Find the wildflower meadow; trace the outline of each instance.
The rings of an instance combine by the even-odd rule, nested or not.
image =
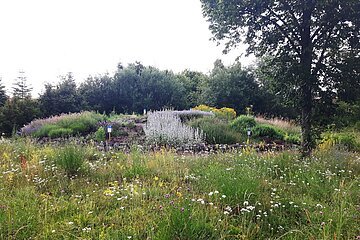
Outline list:
[[[0,147],[0,239],[355,239],[359,238],[360,214],[359,208],[360,182],[360,157],[358,153],[326,147],[318,148],[311,158],[304,160],[294,151],[257,153],[250,148],[244,150],[224,153],[197,155],[180,155],[171,150],[148,152],[134,146],[129,154],[119,151],[100,151],[93,146],[70,143],[58,146],[39,144],[27,138],[9,140],[1,139]]]

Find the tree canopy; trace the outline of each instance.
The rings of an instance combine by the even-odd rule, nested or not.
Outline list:
[[[311,129],[313,105],[314,98],[320,96],[319,92],[325,89],[334,87],[335,85],[330,77],[341,70],[338,63],[347,59],[349,55],[359,58],[360,41],[360,2],[356,0],[333,0],[327,1],[307,0],[201,0],[204,15],[209,21],[214,40],[226,40],[225,53],[242,42],[248,44],[247,52],[260,57],[266,54],[271,54],[275,59],[291,69],[286,76],[291,80],[292,86],[299,94],[299,99],[297,103],[301,108],[302,142],[303,152],[305,156],[310,154],[312,146],[312,134]]]
[[[239,62],[227,67],[224,66],[221,61],[218,60],[214,62],[214,67],[204,86],[202,96],[202,102],[212,106],[221,107],[230,107],[235,109],[239,113],[244,112],[246,107],[253,105],[258,109],[261,105],[259,102],[261,96],[259,86],[256,82],[254,74],[248,69],[244,69]]]
[[[0,77],[0,107],[4,105],[6,101],[7,97],[6,93],[5,88],[2,83],[2,79]]]

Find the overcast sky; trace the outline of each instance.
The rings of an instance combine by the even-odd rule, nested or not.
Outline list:
[[[208,24],[202,16],[200,0],[29,0],[0,0],[0,76],[8,91],[18,74],[19,70],[23,70],[28,80],[34,88],[33,96],[42,91],[45,82],[55,83],[60,76],[72,71],[78,83],[82,81],[88,76],[105,73],[113,73],[119,61],[125,64],[137,61],[163,69],[168,69],[179,72],[185,69],[197,70],[206,73],[212,69],[213,63],[218,57],[227,65],[233,63],[236,56],[240,55],[244,50],[238,49],[225,56],[221,54],[224,47],[217,47],[215,42],[209,41],[211,34],[208,28]],[[243,58],[241,62],[248,65],[254,58]]]

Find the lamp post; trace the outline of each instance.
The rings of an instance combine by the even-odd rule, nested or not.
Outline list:
[[[109,148],[109,143],[111,139],[112,126],[110,125],[108,125],[106,129],[107,129],[107,136],[108,134],[107,139],[106,143],[107,142],[106,146],[107,144],[107,148]]]
[[[251,130],[250,126],[247,130],[247,138],[248,136],[247,140],[247,144],[251,143],[250,142],[250,137],[252,133]]]

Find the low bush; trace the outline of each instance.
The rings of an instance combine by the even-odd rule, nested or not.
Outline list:
[[[70,114],[66,116],[68,117],[64,117],[59,120],[57,124],[58,125],[65,128],[69,128],[72,129],[74,134],[80,134],[84,135],[96,130],[98,122],[104,120],[104,116],[100,114],[92,112],[83,112],[81,113]]]
[[[254,137],[267,138],[265,139],[272,140],[284,140],[285,134],[282,130],[275,128],[274,126],[262,124],[263,125],[258,125],[253,128],[252,133]]]
[[[290,135],[297,135],[300,139],[300,134],[301,130],[300,126],[293,121],[291,120],[287,120],[276,118],[270,118],[270,119],[260,116],[255,117],[256,124],[264,124],[273,126],[284,131]]]
[[[230,144],[237,143],[242,141],[242,136],[231,129],[228,123],[220,119],[212,117],[203,117],[205,118],[196,119],[189,122],[190,126],[201,129],[204,133],[206,142],[212,144]]]
[[[82,113],[63,114],[58,116],[54,116],[46,119],[38,119],[33,121],[21,129],[23,135],[38,137],[55,137],[65,135],[76,135],[74,134],[84,135],[96,131],[98,122],[105,120],[105,116],[97,113],[91,112],[80,112]],[[67,128],[69,130],[63,130]]]
[[[94,134],[94,140],[98,141],[99,142],[104,141],[106,136],[106,133],[104,127],[99,127],[97,131]]]
[[[236,111],[232,108],[222,107],[224,108],[219,109],[219,113],[218,114],[223,117],[227,119],[231,120],[235,118],[236,118]]]
[[[68,128],[64,128],[58,127],[54,129],[53,129],[48,132],[48,136],[51,138],[67,137],[72,135],[73,134],[73,130]]]
[[[88,133],[92,130],[94,129],[94,125],[88,125],[83,122],[75,122],[71,124],[70,123],[69,127],[73,132],[75,134]]]
[[[49,136],[49,132],[51,132],[51,131],[59,128],[60,127],[56,125],[52,125],[49,124],[45,125],[44,125],[32,134],[33,136],[38,138],[47,137]]]
[[[174,114],[178,116],[179,116],[182,121],[188,121],[192,119],[201,117],[210,116],[215,116],[215,114],[211,112],[198,110],[192,109],[191,110],[175,111],[173,111]]]
[[[350,151],[360,151],[360,143],[357,139],[355,133],[351,132],[339,132],[341,133],[333,132],[327,132],[322,134],[322,138],[319,144],[320,148],[330,148],[334,146],[338,146]]]
[[[206,105],[199,105],[195,107],[191,110],[197,110],[206,112],[210,112],[214,113],[217,117],[229,120],[234,119],[236,116],[236,112],[234,109],[230,108],[224,107],[220,109],[218,109],[214,107],[210,107]]]
[[[301,139],[300,134],[290,134],[286,133],[284,137],[284,140],[288,143],[296,144],[300,144],[301,143]]]
[[[241,115],[239,116],[231,122],[231,128],[240,133],[246,133],[246,132],[248,128],[252,128],[256,126],[256,122],[254,117],[246,115]]]
[[[180,117],[175,114],[169,110],[162,110],[164,111],[149,112],[147,122],[144,128],[144,133],[145,131],[147,141],[150,143],[158,144],[162,145],[166,144],[175,145],[190,144],[194,144],[203,142],[203,135],[201,130],[192,127],[181,122]]]

